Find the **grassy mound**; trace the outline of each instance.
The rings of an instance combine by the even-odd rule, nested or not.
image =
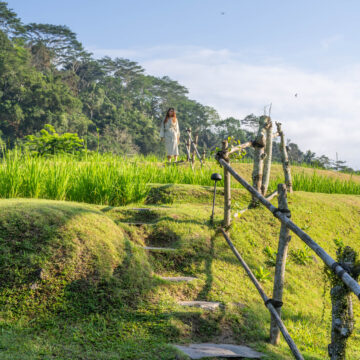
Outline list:
[[[11,200],[2,200],[0,204],[0,305],[1,317],[7,319],[15,319],[21,316],[31,317],[64,311],[76,313],[86,313],[103,308],[130,295],[128,290],[120,291],[128,286],[127,282],[133,282],[132,292],[141,292],[150,280],[150,270],[143,253],[125,241],[124,233],[112,220],[96,209],[83,205],[51,201]],[[142,277],[142,281],[137,281],[137,275]]]
[[[215,227],[209,225],[211,206],[211,189],[200,186],[175,185],[171,187],[153,186],[153,198],[147,206],[151,211],[135,210],[129,207],[89,206],[60,202],[29,200],[0,200],[0,217],[1,259],[8,259],[5,266],[1,260],[0,358],[13,360],[60,359],[94,360],[99,359],[122,359],[167,360],[182,359],[168,343],[215,342],[246,344],[267,354],[269,360],[292,359],[284,339],[277,348],[268,344],[270,317],[259,296],[224,240],[215,230],[222,220],[221,196],[219,196],[215,211]],[[327,358],[327,347],[330,337],[331,311],[329,283],[325,280],[323,263],[294,236],[290,243],[284,293],[283,320],[306,360],[322,360]],[[360,251],[360,196],[319,194],[296,192],[288,197],[293,220],[307,232],[334,257],[336,252],[335,239]],[[261,282],[267,294],[271,296],[274,271],[274,253],[277,248],[280,224],[266,209],[261,207],[246,212],[234,220],[231,237],[237,248]],[[219,301],[224,305],[214,312],[196,308],[185,308],[178,305],[178,300],[196,300]],[[356,322],[354,332],[349,341],[348,357],[353,360],[360,357],[358,345],[360,338],[359,324]],[[161,280],[158,276],[192,276],[198,279],[190,283],[171,283]],[[240,190],[233,195],[233,206],[245,207],[250,198],[248,194]],[[140,246],[167,246],[178,250],[171,252],[144,252]],[[354,298],[355,321],[360,321],[360,305]],[[166,195],[163,199],[161,193],[165,189]],[[130,225],[140,222],[144,225]]]

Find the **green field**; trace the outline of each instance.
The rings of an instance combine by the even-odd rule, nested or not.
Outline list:
[[[19,197],[64,200],[116,206],[143,201],[150,190],[149,184],[174,184],[213,185],[210,177],[213,172],[223,172],[220,167],[213,159],[208,159],[202,169],[197,162],[194,171],[187,163],[176,166],[168,165],[153,156],[128,158],[111,155],[92,154],[86,155],[81,158],[61,155],[47,158],[29,156],[16,151],[5,153],[0,162],[0,198],[13,198]],[[299,191],[360,195],[360,176],[344,174],[332,171],[293,166],[292,170],[294,190]],[[272,173],[269,190],[275,190],[278,183],[284,182],[281,164],[273,164]],[[234,162],[233,166],[249,181],[251,181],[252,164],[247,162]],[[232,186],[239,189],[241,185],[233,181]]]

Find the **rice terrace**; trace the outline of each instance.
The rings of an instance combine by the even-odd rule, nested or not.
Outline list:
[[[323,9],[309,3],[282,6],[277,0],[269,7],[264,1],[242,2],[227,0],[221,5],[212,0],[188,2],[107,1],[101,6],[90,1],[85,7],[66,0],[50,4],[43,0],[29,4],[22,0],[0,2],[0,360],[126,360],[253,359],[360,360],[360,173],[358,131],[348,111],[336,118],[345,107],[337,90],[326,108],[324,94],[331,93],[331,80],[323,90],[314,66],[312,80],[303,81],[299,71],[292,76],[288,67],[277,61],[277,48],[268,49],[257,33],[277,37],[274,21],[284,37],[288,25],[278,22],[288,15],[294,24],[308,16],[321,22],[334,11],[341,17],[360,9],[355,3]],[[256,63],[257,51],[251,50],[253,64],[245,66],[229,49],[230,41],[217,50],[216,39],[238,41],[246,48],[246,39],[234,39],[227,27],[240,32],[250,28],[235,22],[243,11],[259,24],[249,35],[268,55],[269,64]],[[182,17],[184,23],[181,36],[166,18],[167,11]],[[314,21],[311,36],[303,31],[302,22],[294,31],[311,42],[319,33]],[[197,48],[208,41],[200,35],[206,27],[206,34],[212,34],[213,50]],[[298,87],[287,101],[282,85],[293,81]],[[329,55],[339,38],[323,42],[322,49]],[[237,75],[247,79],[249,90],[236,87]],[[257,80],[252,65],[263,75],[256,91],[251,84]],[[244,98],[235,106],[232,89],[238,89]],[[352,78],[336,85],[352,92]],[[142,35],[134,35],[134,23],[141,24]],[[143,38],[153,42],[139,53]],[[63,22],[76,27],[79,36],[66,25],[51,25]],[[115,49],[118,33],[124,45]],[[88,23],[97,18],[98,30]],[[171,53],[160,57],[159,50]],[[334,61],[346,61],[334,56]]]

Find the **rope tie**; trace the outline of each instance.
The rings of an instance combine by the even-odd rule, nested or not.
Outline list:
[[[269,298],[271,299],[266,300],[265,302],[265,306],[266,306],[270,303],[276,308],[281,308],[283,306],[283,302],[281,301],[276,300]]]
[[[284,214],[289,218],[291,218],[291,211],[288,209],[281,209],[277,208],[274,212],[274,214],[275,216],[277,212],[280,212]]]

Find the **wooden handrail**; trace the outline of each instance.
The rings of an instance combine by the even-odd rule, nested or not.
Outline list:
[[[219,163],[240,183],[272,213],[277,218],[299,237],[301,239],[317,254],[328,267],[334,271],[337,275],[350,289],[358,298],[360,301],[360,286],[357,281],[352,278],[333,258],[306,233],[288,218],[285,213],[283,213],[273,205],[234,170],[222,157],[221,153],[217,153],[216,157]]]
[[[266,306],[276,322],[288,345],[295,358],[299,360],[304,360],[304,359],[293,340],[292,339],[285,326],[275,308],[271,302],[271,299],[268,298],[261,286],[252,272],[235,247],[228,236],[225,231],[221,227],[221,231],[225,239],[233,252],[245,270],[247,274],[259,293],[263,300],[265,305]]]

